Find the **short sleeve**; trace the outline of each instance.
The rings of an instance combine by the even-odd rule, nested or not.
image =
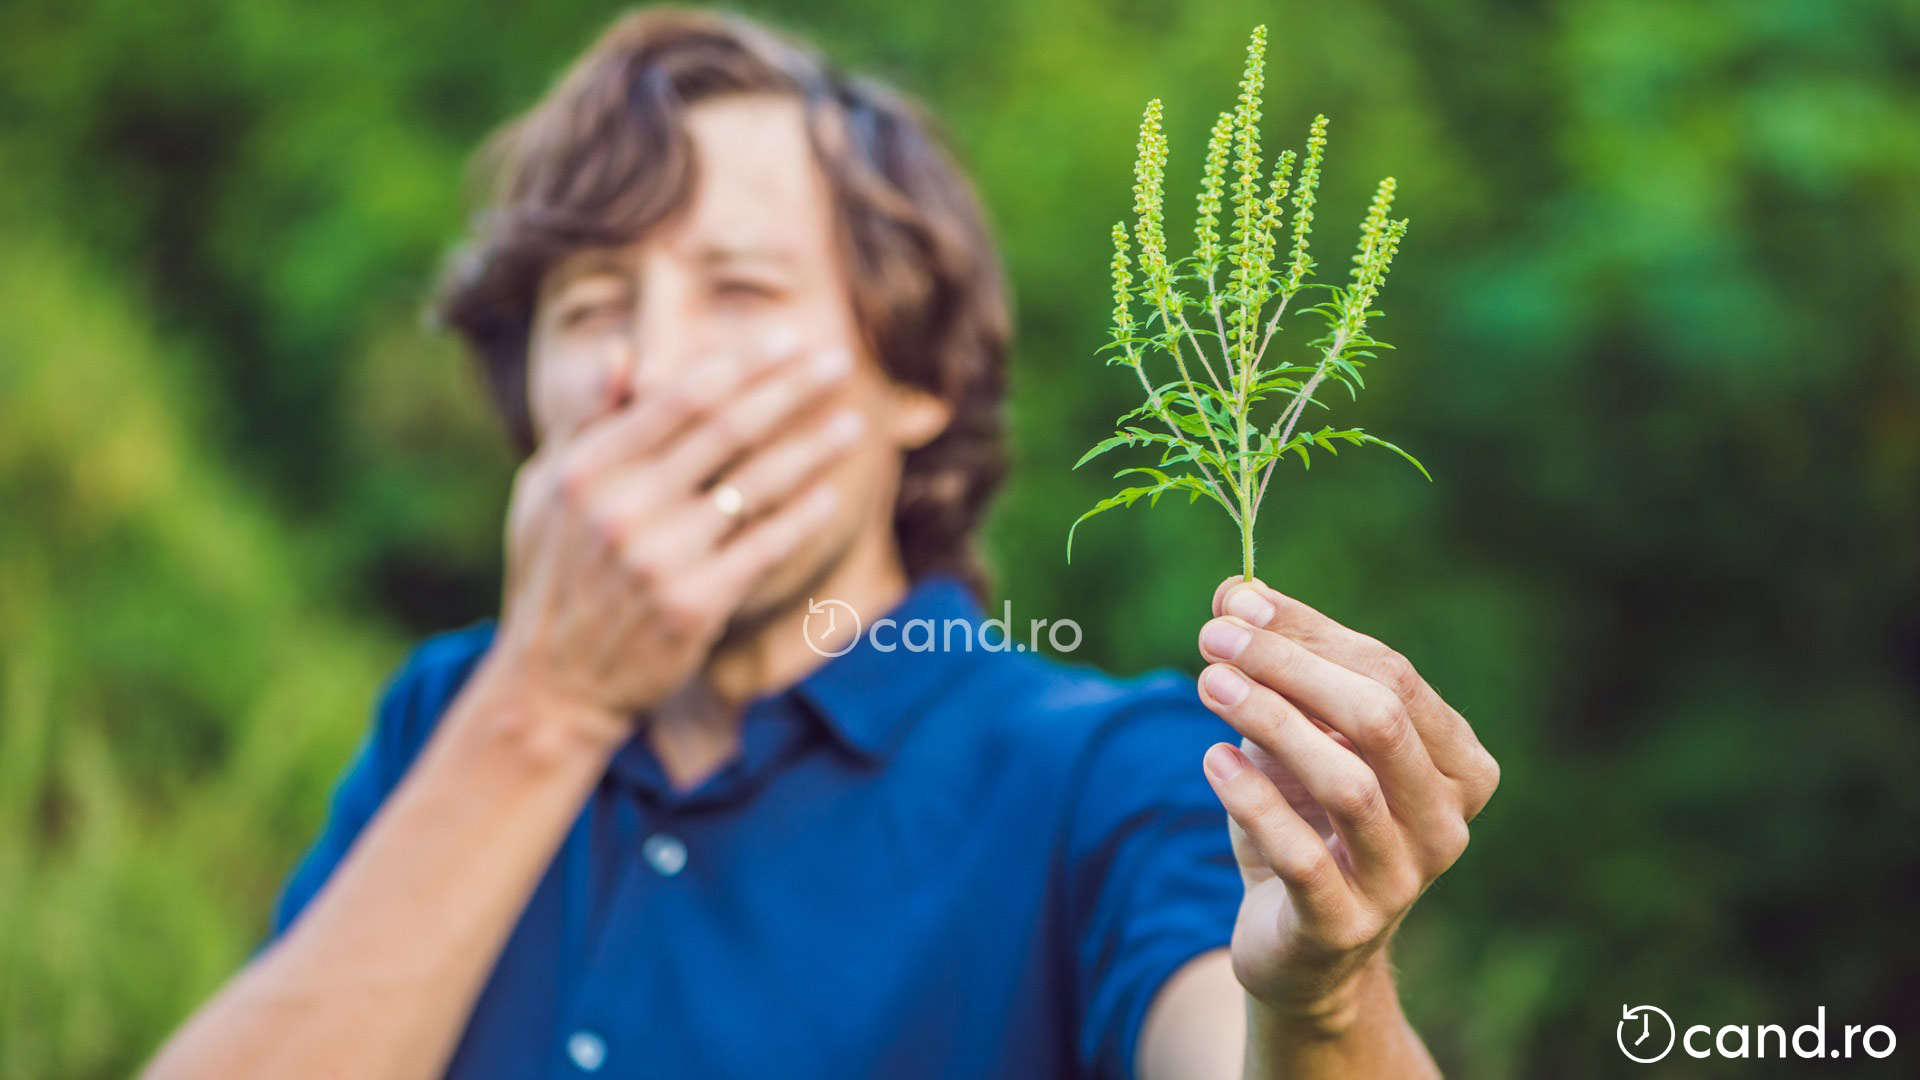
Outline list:
[[[1214,742],[1238,739],[1233,730],[1198,703],[1188,681],[1169,676],[1111,717],[1090,744],[1075,794],[1067,844],[1067,892],[1079,1014],[1077,1053],[1084,1074],[1114,1080],[1134,1076],[1135,1045],[1147,1010],[1164,981],[1195,955],[1228,945],[1243,891],[1224,811],[1201,770],[1204,753]]]
[[[491,640],[492,624],[486,623],[434,637],[417,647],[387,682],[374,713],[373,723],[352,763],[336,785],[321,832],[282,886],[271,920],[269,942],[283,934],[322,887],[412,763],[438,719],[471,672]]]

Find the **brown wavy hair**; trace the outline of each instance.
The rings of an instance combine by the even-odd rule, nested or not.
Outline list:
[[[866,344],[892,379],[938,395],[952,410],[952,423],[936,440],[907,454],[895,512],[895,534],[910,577],[947,573],[985,587],[972,536],[1005,469],[1003,394],[1011,315],[999,258],[971,184],[934,135],[931,119],[911,100],[875,80],[845,76],[809,47],[738,15],[653,7],[618,18],[538,104],[494,134],[475,162],[491,194],[442,278],[432,314],[463,337],[510,435],[522,454],[535,447],[527,396],[528,348],[539,283],[556,261],[581,248],[629,244],[682,208],[691,193],[696,165],[682,118],[687,107],[703,99],[733,94],[777,94],[801,100],[814,150],[833,200],[853,311]]]

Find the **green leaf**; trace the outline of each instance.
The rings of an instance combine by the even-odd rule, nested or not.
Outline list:
[[[1084,513],[1070,526],[1067,542],[1067,560],[1070,565],[1073,538],[1078,526],[1094,516],[1115,508],[1130,506],[1147,489],[1141,488],[1128,488],[1113,496],[1102,500],[1091,509]]]
[[[1137,474],[1144,474],[1150,476],[1155,482],[1155,487],[1162,487],[1173,482],[1172,478],[1164,472],[1154,468],[1142,466],[1123,468],[1114,474],[1115,479],[1125,476]],[[1132,489],[1147,493],[1147,489]]]
[[[1334,354],[1329,357],[1330,365],[1359,388],[1364,388],[1365,384],[1356,366],[1343,356],[1339,354]]]
[[[1171,477],[1155,469],[1135,468],[1120,471],[1116,476],[1139,472],[1144,472],[1157,478],[1157,482],[1152,485],[1125,488],[1114,495],[1102,500],[1091,509],[1083,514],[1070,526],[1067,544],[1067,560],[1071,562],[1072,539],[1080,524],[1097,515],[1116,508],[1130,507],[1142,497],[1149,498],[1149,505],[1156,503],[1160,494],[1171,488],[1200,482],[1189,476]]]
[[[1172,414],[1175,421],[1183,430],[1192,435],[1202,438],[1210,438],[1212,433],[1204,420],[1192,413],[1181,412]]]
[[[1433,478],[1421,462],[1401,448],[1394,444],[1370,435],[1362,434],[1362,438],[1366,442],[1384,447],[1398,455],[1414,466],[1431,483]]]
[[[1132,436],[1125,434],[1117,434],[1100,442],[1080,458],[1072,468],[1077,469],[1084,465],[1089,461],[1117,447],[1134,445],[1135,441]]]

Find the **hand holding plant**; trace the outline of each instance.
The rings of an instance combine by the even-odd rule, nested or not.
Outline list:
[[[1147,397],[1144,403],[1119,418],[1117,431],[1083,456],[1075,468],[1118,447],[1157,446],[1162,451],[1155,465],[1124,468],[1115,475],[1147,478],[1103,500],[1076,521],[1067,541],[1070,560],[1073,529],[1093,515],[1177,490],[1218,502],[1240,528],[1245,578],[1254,578],[1254,524],[1276,464],[1291,454],[1310,467],[1314,449],[1336,454],[1338,443],[1383,445],[1427,473],[1411,455],[1361,429],[1302,423],[1308,408],[1328,408],[1314,396],[1331,380],[1355,395],[1364,385],[1360,370],[1386,345],[1368,334],[1368,323],[1382,313],[1372,308],[1409,223],[1388,218],[1397,185],[1391,177],[1381,181],[1365,218],[1349,281],[1343,285],[1313,282],[1309,242],[1326,141],[1327,117],[1315,117],[1303,155],[1284,150],[1264,178],[1259,130],[1266,32],[1264,25],[1254,29],[1235,110],[1221,114],[1210,133],[1197,208],[1194,253],[1172,262],[1163,226],[1164,174],[1168,153],[1159,98],[1149,102],[1141,124],[1135,173],[1134,260],[1124,222],[1113,226],[1114,317],[1109,362],[1133,369]],[[1297,296],[1321,289],[1321,301],[1298,312],[1316,316],[1326,327],[1302,362],[1267,362],[1267,354]],[[1289,198],[1292,206],[1290,246],[1284,254],[1276,250]],[[1170,381],[1157,382],[1147,363],[1162,355],[1171,362]],[[1221,238],[1223,198],[1231,198],[1232,219],[1226,241]],[[1279,407],[1270,423],[1255,418],[1269,398]]]

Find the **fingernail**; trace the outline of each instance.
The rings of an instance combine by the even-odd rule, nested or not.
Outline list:
[[[1203,760],[1205,769],[1216,779],[1223,782],[1231,780],[1243,770],[1246,764],[1243,754],[1228,743],[1216,743],[1205,754]]]
[[[1203,628],[1200,645],[1209,656],[1222,660],[1231,660],[1239,656],[1250,642],[1250,632],[1236,624],[1217,619],[1208,622]]]
[[[1238,705],[1247,697],[1250,688],[1244,679],[1228,668],[1216,666],[1207,669],[1202,675],[1202,684],[1208,695],[1222,705],[1230,708]]]
[[[823,382],[829,382],[839,378],[848,372],[852,365],[850,353],[843,347],[833,347],[815,354],[811,363],[811,373]]]
[[[1228,612],[1257,627],[1266,627],[1275,616],[1275,610],[1272,604],[1259,595],[1253,587],[1241,587],[1236,589],[1227,597],[1226,608]]]
[[[835,445],[845,445],[854,442],[864,432],[866,425],[865,417],[857,410],[852,408],[843,408],[834,414],[827,423],[825,433],[828,440]]]

